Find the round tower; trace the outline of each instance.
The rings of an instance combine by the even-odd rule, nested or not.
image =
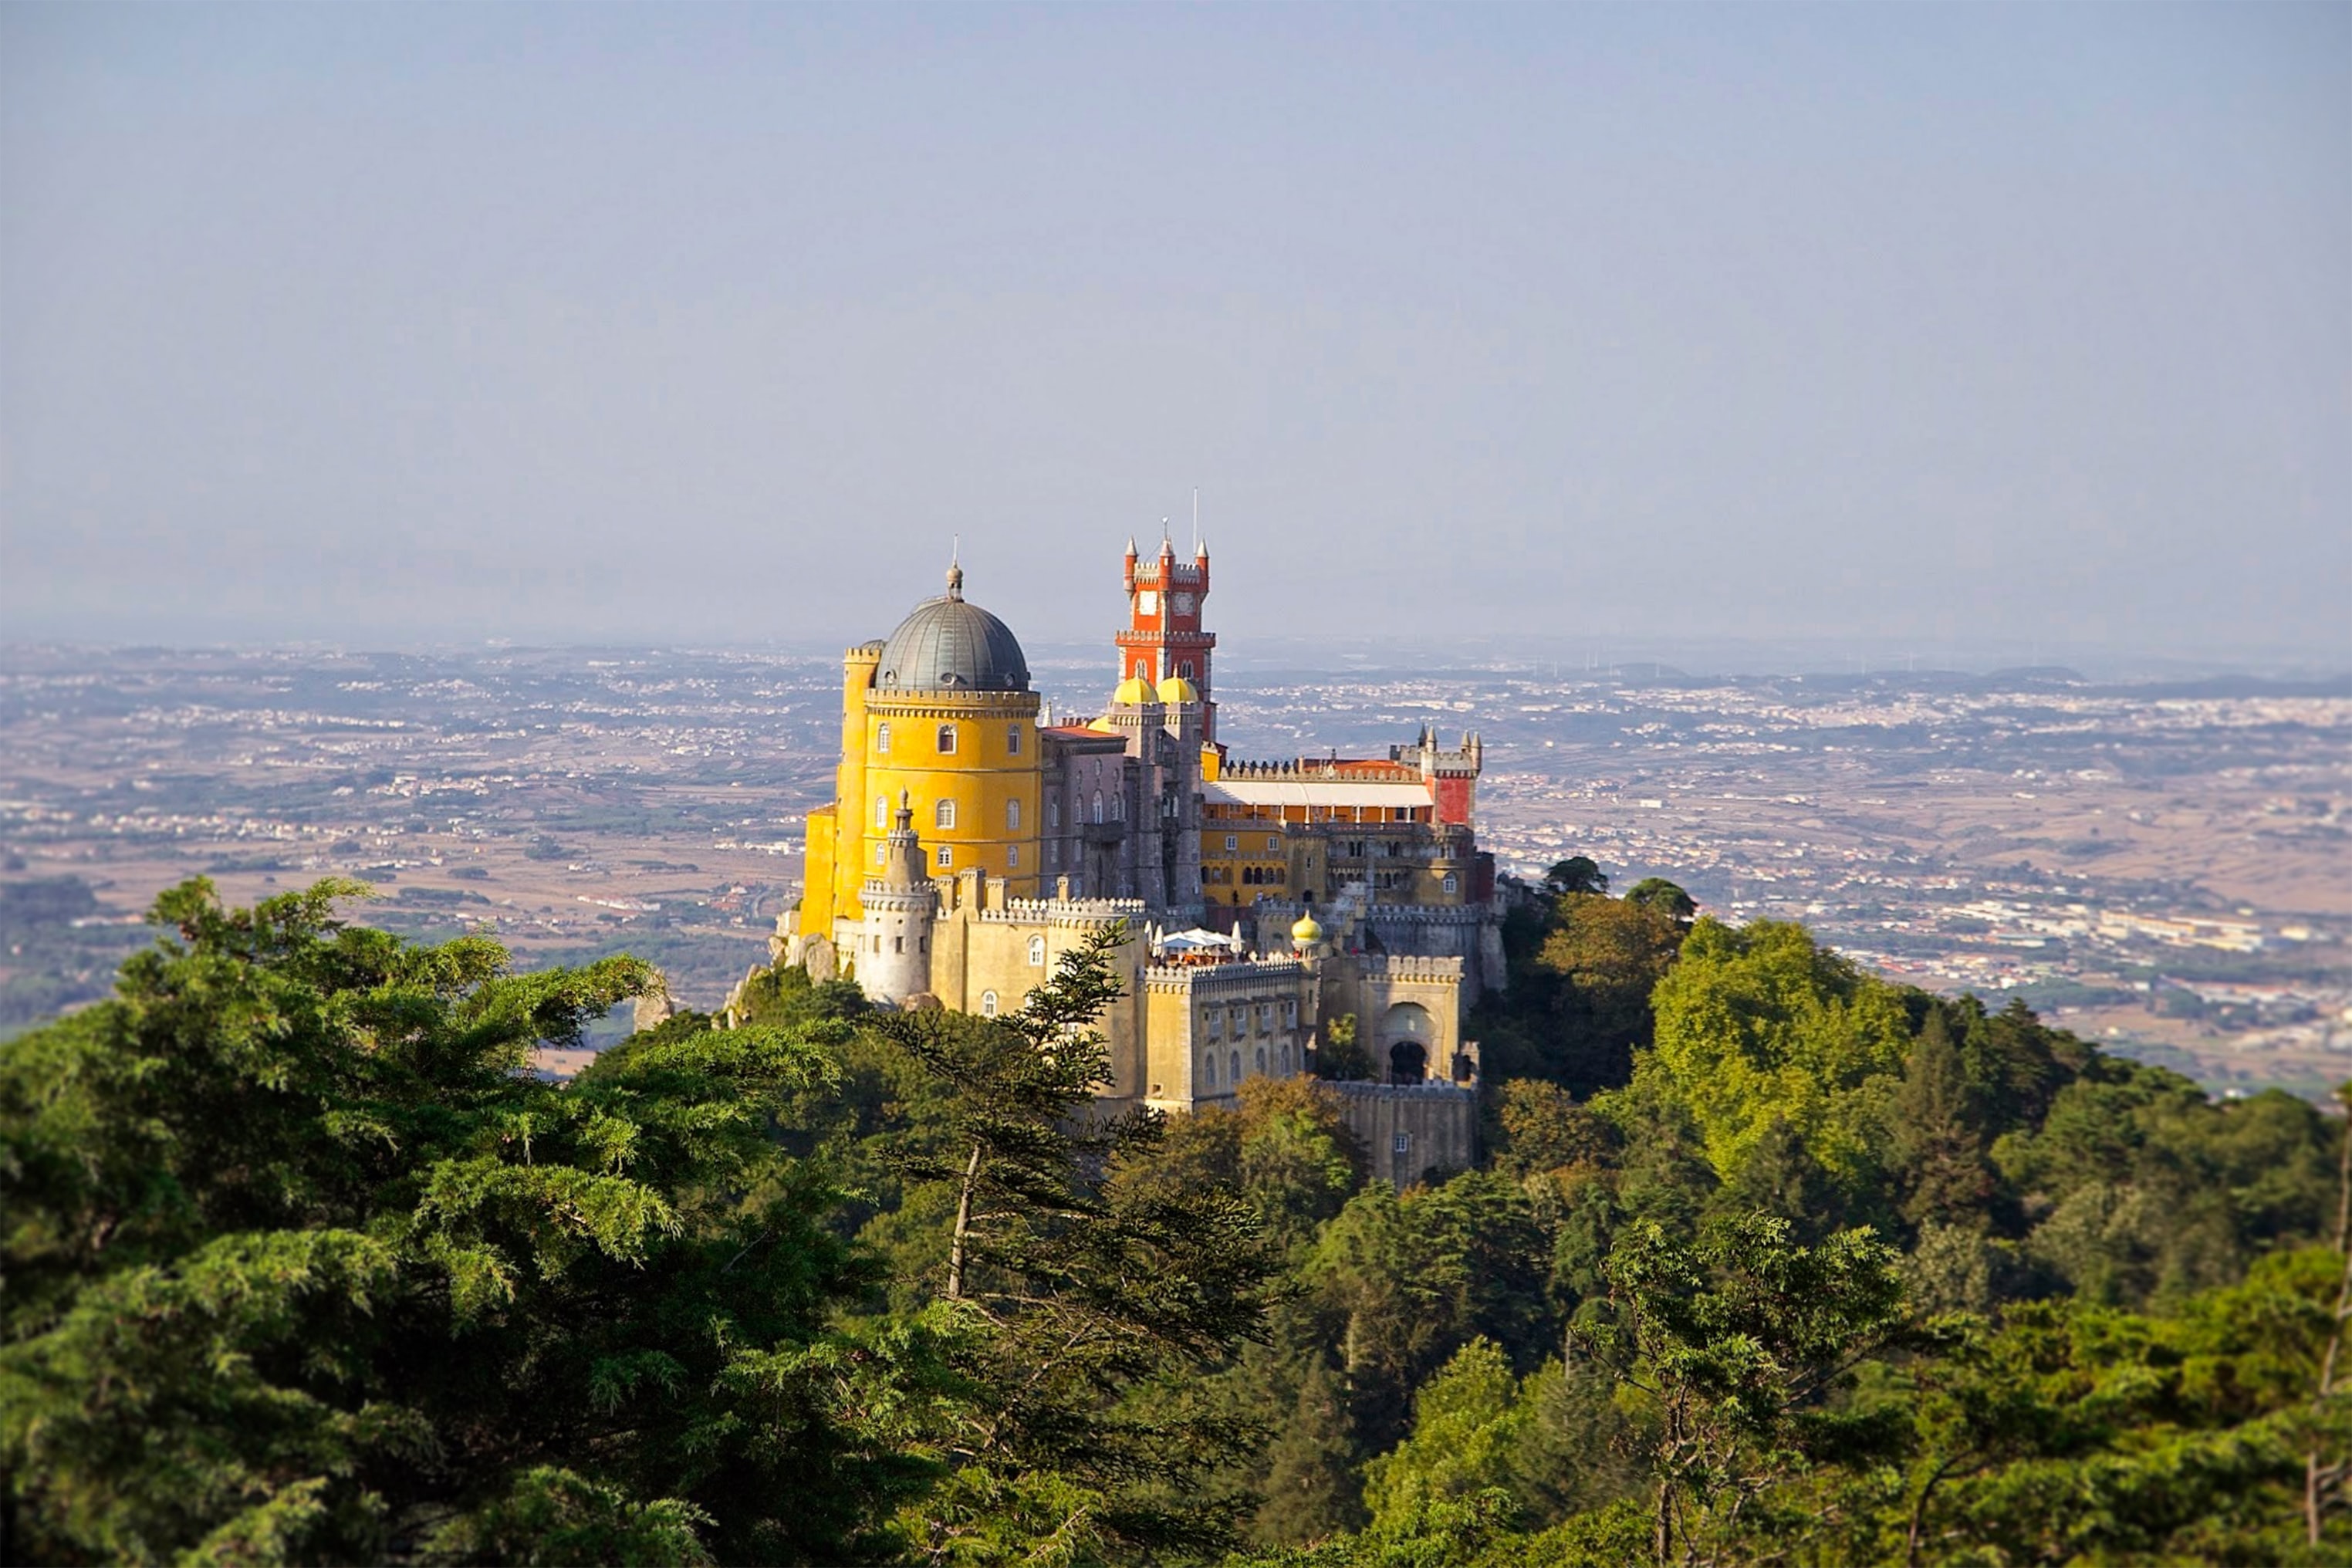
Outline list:
[[[938,898],[925,863],[922,844],[912,826],[912,799],[902,792],[892,828],[883,842],[884,860],[879,875],[867,879],[859,890],[864,917],[854,958],[855,973],[862,991],[875,1002],[895,1005],[930,990],[930,949]]]

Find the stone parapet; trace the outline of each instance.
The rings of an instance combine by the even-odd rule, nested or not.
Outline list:
[[[1234,991],[1250,990],[1273,978],[1295,978],[1306,966],[1297,960],[1262,959],[1209,964],[1149,965],[1142,971],[1146,989],[1161,993]]]
[[[1465,960],[1457,956],[1384,955],[1368,954],[1352,956],[1351,961],[1360,977],[1369,981],[1460,981],[1465,973]]]
[[[1001,909],[984,909],[974,911],[978,921],[992,923],[1045,925],[1063,929],[1092,929],[1125,921],[1136,922],[1138,930],[1147,907],[1143,900],[1108,898],[1062,900],[1007,899]]]

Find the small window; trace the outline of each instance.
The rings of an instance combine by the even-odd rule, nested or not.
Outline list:
[[[1021,829],[1022,822],[1021,802],[1017,799],[1008,800],[1006,806],[1006,826],[1009,831],[1017,832]]]
[[[1046,859],[1049,866],[1058,867],[1061,862],[1061,841],[1057,839],[1049,839],[1046,844]]]
[[[1178,672],[1181,678],[1189,680],[1195,679],[1195,671],[1194,665],[1190,661],[1180,661]]]
[[[935,822],[938,828],[951,829],[956,826],[956,811],[954,800],[942,799],[937,803],[935,810]]]
[[[1278,1059],[1280,1070],[1286,1075],[1293,1068],[1293,1047],[1291,1043],[1286,1039],[1279,1047]]]
[[[1032,935],[1027,942],[1027,957],[1030,966],[1042,967],[1045,963],[1046,942],[1043,935]]]
[[[1048,799],[1046,804],[1047,826],[1050,829],[1058,829],[1061,825],[1060,803],[1057,797]]]
[[[1205,1015],[1206,1032],[1209,1037],[1213,1039],[1223,1037],[1223,1012],[1212,1010]]]
[[[1203,1080],[1206,1087],[1214,1088],[1217,1083],[1217,1064],[1215,1056],[1213,1052],[1203,1054]]]
[[[888,806],[887,797],[877,796],[875,801],[875,826],[878,829],[886,829],[888,826]]]
[[[1456,894],[1459,890],[1459,879],[1457,875],[1449,873],[1444,877],[1443,881],[1444,891],[1448,894]]]
[[[1115,795],[1111,801],[1112,818],[1116,821],[1124,820],[1124,795]]]
[[[877,753],[887,754],[891,749],[891,727],[887,721],[877,724],[876,733],[875,749]]]
[[[1007,863],[1009,868],[1017,868],[1020,864],[1020,847],[1016,845],[1007,847],[1008,858]]]
[[[898,953],[904,953],[903,933],[892,937],[892,952]]]
[[[1237,835],[1227,835],[1224,839],[1224,847],[1227,852],[1237,852],[1239,840]]]
[[[1280,848],[1280,842],[1278,837],[1269,835],[1265,842],[1265,847],[1268,853],[1278,853]]]
[[[951,868],[953,864],[952,850],[950,846],[940,846],[936,851],[936,865],[940,868]]]
[[[957,741],[956,727],[951,723],[940,725],[937,734],[937,749],[940,755],[952,754],[957,752]]]
[[[1104,822],[1104,802],[1102,793],[1097,789],[1094,794],[1092,803],[1093,811],[1092,821],[1098,826]]]
[[[999,1006],[998,994],[992,990],[983,991],[981,1000],[981,1015],[985,1017],[994,1017],[998,1016]]]
[[[1229,1057],[1230,1081],[1237,1086],[1242,1077],[1242,1058],[1239,1050],[1234,1050]]]
[[[1392,1152],[1400,1156],[1409,1154],[1411,1146],[1411,1133],[1403,1131],[1400,1131],[1394,1134],[1392,1144]]]
[[[1008,755],[1017,756],[1023,753],[1023,735],[1021,726],[1016,723],[1007,728],[1006,747]]]
[[[1261,1076],[1266,1072],[1266,1052],[1265,1047],[1261,1045],[1255,1049],[1255,1070]]]

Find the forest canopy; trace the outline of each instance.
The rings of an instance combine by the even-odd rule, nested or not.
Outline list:
[[[337,882],[234,910],[197,880],[157,900],[158,942],[123,964],[113,996],[0,1047],[0,1561],[1475,1564],[2337,1561],[2352,1551],[2345,1368],[2347,1148],[2340,1119],[2279,1093],[2218,1104],[2176,1076],[2104,1053],[2032,1016],[1877,980],[1786,923],[1719,924],[1654,879],[1613,900],[1597,866],[1565,862],[1509,916],[1513,985],[1471,1018],[1489,1061],[1482,1165],[1399,1190],[1372,1181],[1334,1092],[1316,1079],[1254,1079],[1230,1111],[1097,1113],[1108,1064],[1092,1023],[1117,986],[1107,941],[1072,954],[1016,1015],[892,1012],[782,967],[745,989],[730,1016],[677,1014],[555,1083],[528,1063],[661,979],[631,958],[526,973],[487,935],[419,945],[347,921]]]

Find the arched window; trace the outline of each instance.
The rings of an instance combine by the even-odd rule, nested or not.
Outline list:
[[[1093,795],[1092,807],[1093,805],[1092,821],[1098,825],[1104,822],[1104,802],[1102,793],[1097,789]]]
[[[1060,803],[1057,797],[1049,799],[1046,803],[1047,819],[1048,829],[1058,829],[1061,825]]]
[[[885,863],[887,857],[887,845],[881,842],[877,842],[875,847],[875,859],[877,866]]]
[[[1030,966],[1043,967],[1045,962],[1046,942],[1042,933],[1029,937],[1027,946],[1027,957]]]
[[[957,750],[957,739],[956,727],[951,723],[939,725],[937,735],[937,749],[939,753],[943,755],[955,753]]]
[[[942,845],[936,851],[936,864],[939,868],[952,868],[953,862],[952,850],[950,847]]]
[[[887,754],[891,749],[891,726],[886,721],[878,724],[876,732],[875,749],[877,753]]]
[[[1009,832],[1019,832],[1022,823],[1021,802],[1017,799],[1011,799],[1006,804],[1006,827]]]
[[[1124,820],[1124,796],[1122,793],[1112,796],[1111,804],[1113,820]]]
[[[1007,846],[1007,863],[1009,868],[1017,868],[1020,864],[1020,848],[1018,845]]]
[[[1261,1045],[1255,1049],[1255,1070],[1261,1075],[1265,1074],[1266,1068],[1266,1054],[1265,1047]]]
[[[1293,1070],[1293,1045],[1286,1040],[1280,1044],[1278,1058],[1280,1070],[1286,1075]]]
[[[1239,1051],[1235,1050],[1230,1053],[1229,1060],[1230,1073],[1230,1082],[1237,1086],[1242,1077],[1242,1058]]]
[[[1022,728],[1017,723],[1008,727],[1006,747],[1008,755],[1017,756],[1022,753],[1023,744]]]
[[[997,992],[992,990],[983,991],[981,1000],[981,1015],[986,1017],[994,1017],[998,1016],[999,1003]]]
[[[935,822],[939,828],[952,829],[956,823],[956,812],[954,800],[942,798],[937,804],[935,810]]]
[[[1214,1088],[1217,1084],[1217,1062],[1213,1051],[1203,1054],[1203,1082],[1206,1087]]]
[[[878,829],[886,829],[888,826],[888,805],[887,797],[877,796],[875,801],[875,826]]]

